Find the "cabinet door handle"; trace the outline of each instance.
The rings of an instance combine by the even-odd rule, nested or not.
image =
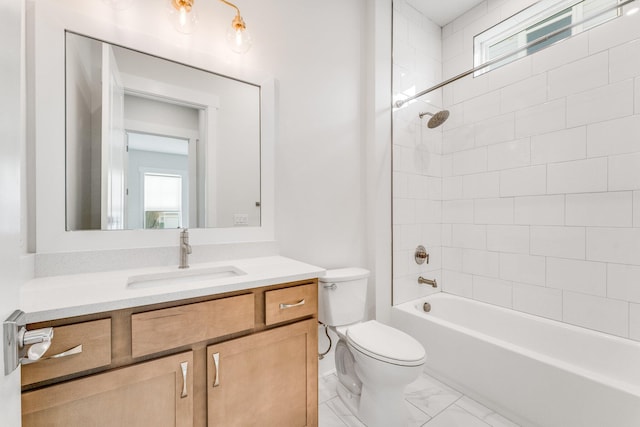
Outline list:
[[[305,299],[303,299],[297,303],[291,304],[285,304],[281,303],[279,306],[280,309],[286,309],[301,306],[305,304]]]
[[[187,389],[187,378],[188,366],[188,362],[183,362],[181,363],[181,367],[183,382],[183,386],[181,394],[181,398],[184,398],[188,396]]]
[[[69,349],[63,352],[43,358],[42,360],[60,358],[70,356],[76,354],[82,353],[83,351],[83,345],[81,344],[77,346]]]
[[[214,364],[215,372],[215,377],[213,385],[213,387],[216,387],[220,385],[219,378],[219,353],[213,353],[212,356]]]

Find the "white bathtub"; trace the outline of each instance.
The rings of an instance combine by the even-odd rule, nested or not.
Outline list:
[[[640,343],[547,319],[443,293],[439,293],[425,298],[392,307],[391,322],[393,326],[412,335],[424,345],[427,353],[426,371],[453,387],[524,426],[557,427],[640,427]],[[422,306],[426,300],[433,306],[429,313],[424,312]]]

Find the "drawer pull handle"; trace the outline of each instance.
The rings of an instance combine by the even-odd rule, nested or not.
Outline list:
[[[81,344],[77,346],[69,349],[63,352],[43,358],[43,360],[50,359],[54,359],[61,358],[73,355],[75,354],[79,354],[83,352],[83,345]]]
[[[181,367],[183,382],[183,386],[181,394],[181,398],[184,398],[188,396],[187,389],[187,378],[188,366],[188,362],[183,362],[181,363]]]
[[[213,385],[213,387],[216,387],[220,385],[219,378],[219,353],[213,353],[212,356],[214,363],[215,373],[215,377]]]
[[[305,299],[303,299],[297,303],[291,304],[285,304],[281,303],[279,306],[279,307],[281,310],[295,307],[301,306],[305,304]]]

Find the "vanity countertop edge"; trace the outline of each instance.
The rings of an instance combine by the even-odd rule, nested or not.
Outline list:
[[[120,309],[181,300],[244,290],[290,282],[314,279],[324,275],[325,269],[281,256],[251,258],[193,264],[190,271],[231,265],[241,270],[247,274],[210,281],[202,281],[191,284],[173,284],[161,286],[133,289],[127,287],[128,278],[140,275],[170,273],[177,271],[177,266],[154,267],[36,278],[25,283],[20,290],[21,309],[26,313],[27,323],[32,323],[91,314]]]

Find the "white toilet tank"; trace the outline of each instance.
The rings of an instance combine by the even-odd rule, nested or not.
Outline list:
[[[368,270],[360,268],[344,268],[340,269],[327,270],[324,276],[319,277],[318,317],[320,322],[330,326],[337,326],[346,325],[363,320],[365,312],[367,293],[367,283],[370,272]]]

